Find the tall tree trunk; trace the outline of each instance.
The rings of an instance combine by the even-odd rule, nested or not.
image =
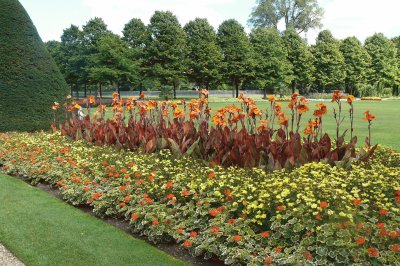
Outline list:
[[[176,84],[177,83],[173,82],[173,99],[176,99]]]
[[[209,90],[209,82],[205,82],[206,89]]]
[[[117,83],[117,92],[119,96],[119,98],[121,98],[120,95],[120,83]]]
[[[267,97],[266,86],[263,90],[263,99],[266,99]]]
[[[234,97],[238,98],[239,96],[239,82],[236,81],[235,84],[235,86],[236,96]]]
[[[296,84],[295,80],[292,80],[291,83],[292,94],[296,93],[295,92]]]
[[[99,93],[101,99],[102,97],[102,85],[100,82],[99,89]]]
[[[73,96],[73,83],[71,83],[70,86],[70,92],[72,98]]]
[[[142,93],[143,89],[143,84],[141,81],[139,85],[140,95]]]
[[[77,91],[76,96],[77,94],[76,99],[79,99],[79,87],[77,83],[76,85],[76,93]]]

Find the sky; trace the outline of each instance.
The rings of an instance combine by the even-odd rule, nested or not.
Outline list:
[[[43,41],[60,40],[63,30],[72,24],[82,27],[90,18],[99,17],[103,19],[111,31],[120,35],[125,24],[132,18],[140,18],[147,25],[155,10],[169,10],[177,16],[182,26],[197,17],[207,18],[216,30],[223,20],[233,18],[237,20],[250,32],[247,22],[252,9],[256,4],[256,0],[19,0],[25,8],[33,21]],[[329,29],[337,39],[343,39],[350,36],[354,36],[363,41],[374,33],[381,32],[390,38],[400,35],[400,21],[397,16],[400,9],[400,0],[319,0],[319,4],[325,11],[322,22],[323,28],[308,32],[307,37],[310,44],[314,43],[319,30]]]

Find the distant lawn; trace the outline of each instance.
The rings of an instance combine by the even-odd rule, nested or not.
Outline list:
[[[376,119],[372,123],[372,144],[377,144],[377,143],[388,146],[400,151],[400,101],[392,100],[388,100],[386,101],[355,101],[354,104],[355,113],[354,122],[354,133],[358,138],[358,146],[363,146],[365,142],[365,138],[368,134],[368,123],[362,119],[365,111],[369,109],[372,114],[376,115]],[[336,131],[335,121],[333,117],[333,106],[337,109],[337,105],[329,101],[324,102],[328,108],[328,114],[323,117],[323,131],[329,133],[333,137],[335,137]],[[345,129],[350,129],[349,114],[349,105],[344,101],[342,115],[346,117],[341,126],[341,133]],[[218,109],[228,105],[236,105],[240,106],[240,104],[236,102],[217,102],[215,97],[209,105],[214,113]],[[310,111],[302,118],[301,129],[301,133],[304,129],[307,120],[311,118],[315,106],[318,102],[314,101],[310,101],[309,104]],[[264,111],[269,108],[269,102],[264,100],[262,101],[257,101],[256,105]],[[290,120],[290,114],[287,108],[288,102],[281,102],[282,108],[283,106],[286,113]],[[109,110],[106,115],[107,118],[111,118],[113,113]],[[347,136],[349,136],[349,130]]]
[[[23,262],[28,266],[35,265],[110,265],[114,266],[125,265],[188,265],[170,256],[141,240],[136,239],[122,231],[82,211],[71,206],[36,188],[31,187],[22,181],[10,176],[0,174],[0,241]]]

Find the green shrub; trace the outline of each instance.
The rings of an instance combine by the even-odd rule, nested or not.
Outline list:
[[[60,72],[55,63],[46,49],[33,24],[29,16],[21,4],[16,0],[0,0],[0,98],[0,131],[32,131],[42,129],[49,129],[51,124],[52,119],[51,106],[54,101],[60,101],[68,92],[67,86]]]

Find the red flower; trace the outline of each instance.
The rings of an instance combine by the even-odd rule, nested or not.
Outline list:
[[[397,236],[397,232],[393,231],[391,231],[391,233],[390,231],[388,235],[393,238],[396,238]]]
[[[387,235],[387,231],[384,229],[380,231],[380,236],[383,237]]]
[[[361,205],[362,201],[359,199],[355,199],[354,201],[353,199],[353,204],[357,206],[360,205]]]
[[[219,213],[219,211],[215,209],[212,209],[209,211],[209,215],[213,217],[216,217]]]
[[[218,234],[219,230],[220,229],[216,226],[213,226],[211,229],[211,230],[214,234]]]
[[[260,234],[262,238],[266,238],[270,236],[270,232],[266,231],[265,231],[261,233]]]
[[[365,117],[362,119],[367,121],[369,122],[375,119],[376,118],[375,115],[370,114],[368,109],[365,113],[364,111]]]
[[[187,240],[185,242],[184,240],[183,246],[187,248],[191,247],[193,243],[191,241]]]
[[[121,202],[120,201],[119,206],[122,207],[126,206],[126,203],[125,202]]]
[[[277,206],[276,209],[277,211],[281,211],[285,210],[285,206],[281,205],[279,206]]]
[[[122,191],[126,190],[126,186],[121,186],[120,185],[119,190]]]
[[[267,256],[269,257],[266,257],[265,262],[267,263],[271,263],[273,259],[271,256]]]
[[[368,248],[368,255],[374,257],[378,257],[379,255],[379,251],[375,248],[372,247]]]
[[[400,252],[400,245],[396,244],[391,246],[391,250],[395,252]]]
[[[329,205],[329,203],[325,201],[321,201],[320,203],[320,207],[323,208],[327,208]]]
[[[383,223],[378,223],[376,224],[377,228],[382,229],[386,228],[385,227],[385,224]]]
[[[186,190],[184,190],[184,192],[183,190],[181,194],[184,196],[189,196],[190,195],[190,191]]]
[[[170,181],[169,180],[166,184],[166,188],[172,188],[173,187],[173,183]]]
[[[364,225],[361,223],[357,223],[356,226],[357,229],[363,229]]]
[[[182,233],[184,232],[184,229],[180,228],[176,231],[181,234]]]
[[[379,210],[379,214],[385,216],[388,214],[388,210],[384,209],[380,209],[382,210]]]
[[[306,252],[303,254],[306,260],[311,261],[313,257],[311,253],[310,252]]]
[[[174,194],[168,194],[166,197],[166,198],[171,200],[172,199],[175,197]]]
[[[400,203],[400,196],[396,196],[398,197],[395,197],[395,201],[399,203]]]
[[[196,231],[192,231],[190,234],[190,238],[196,238],[198,234]]]
[[[395,195],[400,196],[400,190],[395,190],[394,194],[395,192]]]
[[[215,176],[215,172],[210,172],[208,175],[209,178],[214,178]]]
[[[239,235],[235,235],[233,238],[233,240],[237,242],[241,240],[243,238]]]
[[[231,224],[235,223],[235,219],[231,218],[233,219],[229,219],[227,223],[230,224]]]
[[[275,248],[275,252],[279,254],[280,252],[281,254],[281,247],[279,246]]]
[[[131,219],[136,220],[140,217],[139,216],[137,213],[133,213],[132,215],[131,213]]]
[[[364,243],[366,242],[364,237],[359,237],[356,241],[357,244],[360,245],[366,244]]]
[[[153,227],[154,226],[159,225],[159,221],[155,220],[152,222]]]
[[[124,199],[124,201],[129,202],[131,200],[131,196],[129,195],[127,195]]]

